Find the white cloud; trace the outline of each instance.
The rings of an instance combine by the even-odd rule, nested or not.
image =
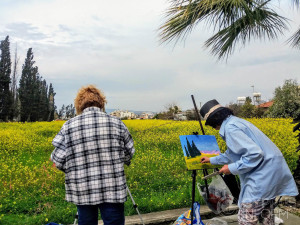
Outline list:
[[[2,39],[9,33],[12,45],[11,50],[18,42],[18,52],[21,58],[19,63],[23,64],[27,49],[32,47],[37,65],[41,74],[49,82],[53,83],[56,93],[56,102],[59,107],[63,104],[68,104],[72,102],[78,89],[83,85],[91,83],[96,85],[107,94],[109,108],[116,108],[161,111],[169,102],[176,102],[184,108],[193,108],[190,95],[194,94],[198,102],[204,102],[213,98],[217,99],[223,104],[235,101],[238,96],[250,96],[252,91],[251,85],[255,85],[255,90],[261,92],[265,100],[271,98],[275,87],[283,84],[284,79],[299,78],[299,64],[300,56],[299,51],[289,48],[284,42],[288,36],[269,42],[252,41],[244,48],[238,48],[228,62],[217,62],[203,46],[204,41],[209,37],[210,32],[201,26],[197,27],[187,39],[185,43],[180,41],[174,49],[172,44],[159,46],[157,29],[163,21],[163,13],[167,6],[167,0],[135,0],[125,1],[121,0],[111,1],[87,0],[51,0],[9,1],[0,1],[0,34]],[[296,30],[300,22],[299,12],[290,10],[288,14],[293,21],[291,25],[291,32]]]

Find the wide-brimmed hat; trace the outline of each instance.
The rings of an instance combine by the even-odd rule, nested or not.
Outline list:
[[[206,121],[205,125],[206,123],[207,125],[207,121],[217,112],[225,108],[226,107],[221,106],[217,100],[214,99],[207,102],[201,107],[200,112],[201,115]]]

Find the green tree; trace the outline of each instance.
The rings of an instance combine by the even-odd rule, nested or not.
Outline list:
[[[234,103],[230,103],[228,106],[228,108],[232,110],[235,116],[240,116],[242,105],[241,105]]]
[[[176,114],[178,114],[180,111],[181,113],[181,111],[180,107],[176,104],[174,103],[170,103],[172,104],[168,104],[166,107],[167,111],[166,110],[166,115],[168,119],[174,119]]]
[[[66,119],[69,119],[75,117],[76,113],[75,115],[75,111],[76,111],[74,106],[72,105],[74,104],[69,104],[71,105],[67,105],[65,109],[65,113]],[[125,118],[121,118],[125,120],[125,119],[129,119],[127,117]]]
[[[285,80],[285,81],[282,87],[277,87],[275,90],[274,102],[273,104],[269,109],[268,116],[270,117],[279,118],[277,117],[284,118],[297,118],[300,114],[300,91],[299,84],[294,80],[289,79],[291,80]]]
[[[184,38],[192,31],[195,26],[201,22],[205,22],[208,26],[212,27],[215,33],[205,43],[205,47],[211,48],[211,53],[219,58],[226,58],[234,51],[235,47],[238,43],[245,45],[251,39],[256,38],[264,40],[277,38],[279,34],[283,34],[288,28],[288,19],[276,13],[273,9],[271,4],[276,1],[266,0],[171,0],[171,5],[166,13],[167,19],[165,23],[160,27],[160,36],[162,42],[168,42],[174,39],[177,41]],[[293,47],[300,47],[300,29],[288,40]],[[294,6],[299,7],[299,0],[292,0]]]
[[[34,66],[35,62],[33,59],[34,58],[32,50],[32,48],[29,48],[27,52],[27,56],[23,65],[22,70],[22,74],[20,80],[18,92],[21,105],[20,114],[21,120],[22,122],[29,121],[34,121],[36,107],[37,91],[37,85],[38,67]]]
[[[38,72],[33,77],[33,79],[31,84],[32,88],[32,92],[31,107],[30,121],[39,121],[41,110],[40,112],[41,95],[40,80],[41,79]]]
[[[193,109],[188,109],[190,110],[186,110],[185,114],[186,113],[187,120],[197,120],[197,115],[196,117],[195,110]]]
[[[158,113],[154,118],[166,120],[172,120],[177,116],[175,115],[179,113],[182,112],[179,106],[175,103],[171,103],[165,106],[166,111]]]
[[[38,67],[33,64],[35,64],[32,48],[29,48],[27,52],[27,56],[23,65],[22,71],[22,75],[20,80],[18,92],[21,106],[20,109],[20,116],[22,122],[27,121],[45,121],[54,119],[54,110],[55,112],[54,97],[55,93],[52,84],[50,85],[49,90],[46,80],[40,75],[38,71]]]
[[[0,48],[1,52],[0,57],[0,120],[5,121],[7,121],[9,117],[9,114],[11,110],[12,100],[12,98],[10,90],[10,86],[11,78],[10,80],[11,70],[11,66],[10,47],[9,36],[8,36],[4,39],[6,40],[1,41]]]
[[[10,116],[10,120],[17,120],[19,113],[20,108],[18,92],[17,82],[18,78],[17,68],[18,66],[19,60],[17,52],[17,48],[16,46],[14,59],[13,66],[13,70],[11,76],[11,83],[10,88],[12,100],[12,104]]]
[[[275,90],[274,103],[269,109],[269,117],[275,117],[294,118],[293,123],[297,123],[293,130],[295,132],[300,130],[300,90],[299,86],[295,80],[286,80],[282,87],[277,87]],[[292,172],[297,185],[299,192],[300,190],[300,156],[299,156],[296,169]],[[300,195],[296,196],[297,207],[300,207]],[[299,144],[300,144],[300,136],[299,132],[297,136]],[[300,145],[296,148],[297,153],[300,149]]]
[[[47,121],[48,120],[49,112],[49,108],[48,91],[48,86],[45,79],[42,79],[42,76],[38,82],[38,90],[39,88],[38,96],[38,110],[39,114],[37,118],[37,120],[43,121]]]
[[[49,112],[48,119],[46,120],[50,121],[54,120],[54,116],[56,108],[55,103],[55,101],[54,96],[57,94],[54,91],[54,89],[52,83],[50,83],[48,94],[49,108]]]
[[[257,106],[256,108],[255,106],[254,113],[254,117],[259,118],[261,118],[265,116],[265,112],[262,107]]]
[[[66,109],[65,105],[63,104],[61,108],[58,112],[58,118],[61,119],[65,119]]]
[[[252,118],[254,115],[255,106],[251,104],[253,103],[252,102],[251,97],[247,97],[244,105],[241,106],[240,116],[246,118]]]

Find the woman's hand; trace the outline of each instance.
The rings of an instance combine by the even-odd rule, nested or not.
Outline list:
[[[219,172],[224,174],[227,175],[231,174],[230,169],[229,171],[228,165],[224,165],[220,170]]]
[[[210,163],[210,158],[208,157],[203,157],[199,160],[201,160],[201,163]]]

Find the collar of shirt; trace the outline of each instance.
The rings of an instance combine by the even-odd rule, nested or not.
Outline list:
[[[96,107],[89,107],[85,109],[84,108],[83,113],[91,111],[95,111],[102,112],[103,113],[100,108]]]
[[[219,133],[224,140],[225,134],[225,127],[226,125],[233,116],[232,115],[228,117],[222,122],[219,132]]]

